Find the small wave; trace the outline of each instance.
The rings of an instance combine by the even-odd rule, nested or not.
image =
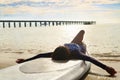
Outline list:
[[[10,51],[8,52],[8,51],[4,53],[14,53],[21,54],[25,52],[12,52]]]
[[[105,61],[118,61],[119,63],[120,59],[100,59],[98,60]]]
[[[98,54],[91,54],[92,56],[99,57],[120,57],[120,53],[102,53]]]

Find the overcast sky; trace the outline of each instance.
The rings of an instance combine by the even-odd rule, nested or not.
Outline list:
[[[30,19],[47,20],[95,20],[99,22],[119,22],[120,20],[120,0],[0,0],[0,19]]]

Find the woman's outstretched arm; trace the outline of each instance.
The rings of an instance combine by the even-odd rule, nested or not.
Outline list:
[[[18,59],[17,58],[16,63],[22,63],[28,61],[34,60],[35,59],[45,57],[49,57],[47,58],[51,57],[51,56],[53,52],[49,52],[47,53],[42,53],[32,57],[27,59]]]
[[[82,52],[79,56],[79,60],[80,59],[84,60],[89,61],[99,67],[105,70],[112,76],[115,76],[113,75],[117,73],[114,68],[108,66],[104,64],[92,57],[88,56],[83,53]]]

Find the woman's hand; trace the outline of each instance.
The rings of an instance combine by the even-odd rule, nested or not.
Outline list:
[[[108,67],[107,65],[106,70],[110,75],[111,76],[113,76],[117,73],[114,68],[110,67]]]
[[[24,62],[25,59],[18,59],[17,58],[16,63],[20,63]]]

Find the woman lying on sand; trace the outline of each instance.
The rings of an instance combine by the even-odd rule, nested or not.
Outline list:
[[[60,46],[55,49],[54,52],[50,52],[45,54],[39,54],[31,58],[25,59],[19,59],[15,62],[20,63],[21,63],[35,59],[40,58],[47,57],[51,57],[53,61],[54,60],[64,60],[77,59],[89,61],[92,63],[105,70],[111,75],[109,76],[113,76],[117,73],[114,68],[108,66],[104,64],[89,56],[85,54],[86,52],[86,45],[82,42],[84,35],[85,31],[83,30],[81,30],[73,40],[71,43],[64,44],[63,46]]]

